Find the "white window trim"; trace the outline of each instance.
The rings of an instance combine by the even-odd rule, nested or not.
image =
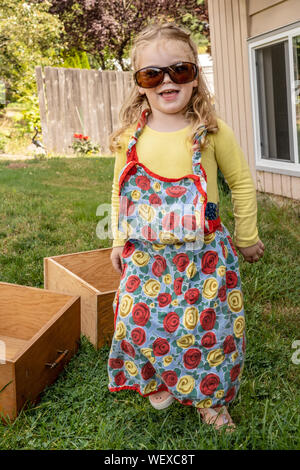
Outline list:
[[[264,34],[262,39],[250,39],[248,48],[249,56],[250,83],[252,110],[252,115],[254,134],[254,145],[256,169],[274,173],[279,173],[294,176],[300,176],[300,166],[297,143],[296,122],[296,112],[294,100],[294,96],[295,82],[293,72],[293,53],[292,38],[297,35],[300,35],[300,27],[298,22],[297,26],[277,33],[273,31],[267,35]],[[257,81],[257,71],[255,61],[255,51],[260,48],[283,41],[281,40],[288,40],[289,60],[289,65],[291,73],[291,94],[290,98],[292,105],[293,145],[295,158],[295,162],[288,162],[272,160],[262,158],[261,154],[259,120],[258,98]]]

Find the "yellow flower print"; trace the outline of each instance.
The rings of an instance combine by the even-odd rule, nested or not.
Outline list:
[[[222,265],[223,266],[220,266],[217,270],[217,274],[221,277],[223,277],[225,275],[226,271],[226,267]]]
[[[171,301],[171,305],[174,306],[178,306],[178,299],[175,299]]]
[[[214,278],[209,278],[205,280],[203,287],[202,295],[206,298],[208,299],[212,299],[217,295],[218,289],[218,283],[216,279]]]
[[[120,304],[120,308],[119,312],[121,317],[126,317],[130,312],[132,308],[133,303],[133,299],[129,294],[125,294],[122,298]]]
[[[116,340],[118,341],[124,338],[125,338],[126,334],[126,328],[125,324],[121,321],[119,321],[116,326],[115,337]]]
[[[149,222],[150,222],[154,219],[156,212],[154,208],[154,207],[151,206],[146,204],[140,204],[138,208],[138,212],[141,218],[146,221]]]
[[[215,238],[215,232],[207,234],[205,234],[204,239],[204,243],[206,244],[210,244]]]
[[[165,356],[163,359],[163,363],[166,368],[173,360],[173,358],[170,354],[169,356]]]
[[[135,265],[139,267],[142,267],[148,264],[150,259],[150,255],[149,254],[145,252],[140,250],[136,250],[133,254],[132,256],[132,260]]]
[[[229,307],[232,312],[236,313],[240,312],[243,308],[243,296],[241,291],[239,290],[233,290],[228,294],[227,299]]]
[[[157,388],[157,384],[156,380],[151,380],[146,386],[143,391],[143,394],[147,394],[156,390]]]
[[[165,274],[167,275],[163,276],[163,280],[165,284],[171,284],[172,280],[172,278],[171,274]]]
[[[199,320],[199,312],[197,308],[193,306],[191,307],[186,308],[184,313],[183,322],[185,328],[192,330],[195,328]]]
[[[125,361],[124,364],[127,371],[131,376],[136,376],[138,374],[138,370],[136,366],[133,361]]]
[[[196,408],[200,408],[200,409],[204,408],[208,408],[211,407],[212,403],[212,399],[208,398],[204,399],[196,404]]]
[[[178,382],[176,388],[178,392],[183,394],[187,394],[191,393],[194,388],[195,385],[195,381],[193,377],[192,376],[186,375],[187,376],[182,376]]]
[[[153,308],[154,308],[155,304],[153,301],[151,304],[150,302],[150,307]]]
[[[131,196],[133,200],[139,200],[141,195],[140,191],[136,190],[134,190],[131,192]]]
[[[224,245],[223,249],[224,247],[224,251],[225,259],[227,259],[228,254],[228,250],[226,246]]]
[[[130,237],[133,231],[133,229],[129,223],[127,221],[123,220],[122,219],[121,225],[123,229],[124,233],[124,235],[122,232],[122,239],[125,235],[125,239],[126,238]]]
[[[152,297],[157,297],[158,293],[159,295],[160,287],[161,287],[160,282],[154,279],[150,279],[146,281],[142,287],[142,289],[147,296]]]
[[[165,244],[162,244],[154,243],[153,242],[152,247],[157,251],[164,249],[165,249]]]
[[[211,367],[215,367],[219,365],[225,360],[225,356],[222,349],[216,349],[211,351],[210,351],[207,356],[207,360],[210,366]]]
[[[196,239],[196,238],[195,234],[189,233],[190,234],[186,234],[183,239],[184,241],[188,243],[191,242],[195,241]]]
[[[218,390],[217,392],[216,390],[215,397],[220,399],[221,398],[224,396],[224,390]]]
[[[234,351],[236,352],[232,353],[231,358],[232,362],[234,363],[236,360],[238,356],[238,351]]]
[[[155,191],[157,192],[161,190],[161,186],[160,183],[156,182],[154,182],[153,187],[154,191]]]
[[[179,239],[171,232],[166,231],[164,232],[160,231],[162,232],[159,232],[159,238],[162,243],[167,244],[174,244],[179,242]]]
[[[191,334],[188,334],[181,337],[181,338],[176,341],[177,345],[182,348],[187,348],[191,346],[195,343],[195,336]]]
[[[237,338],[241,338],[243,335],[243,334],[245,327],[245,320],[243,316],[239,316],[234,320],[234,324],[233,327],[234,333]]]
[[[186,273],[187,277],[191,279],[192,278],[196,275],[197,271],[197,268],[194,262],[192,262],[187,266],[186,271]]]
[[[176,249],[178,249],[182,247],[183,243],[184,242],[180,242],[175,244],[174,245]]]

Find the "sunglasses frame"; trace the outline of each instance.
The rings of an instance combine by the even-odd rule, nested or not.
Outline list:
[[[198,69],[197,64],[196,64],[192,62],[178,62],[176,63],[166,67],[150,66],[140,69],[134,73],[134,78],[135,82],[139,87],[147,89],[154,88],[158,86],[163,82],[165,73],[168,73],[172,81],[177,84],[184,84],[189,83],[196,79],[196,78],[198,74]],[[142,71],[147,69],[155,69],[163,72],[161,81],[157,84],[155,86],[149,87],[143,87],[138,83],[137,78],[137,74]],[[173,79],[171,75],[174,71],[171,68],[175,66],[180,64],[192,64],[194,67],[194,72],[195,70],[194,76],[192,79],[187,82],[181,83],[177,82]],[[170,73],[171,70],[171,74]]]

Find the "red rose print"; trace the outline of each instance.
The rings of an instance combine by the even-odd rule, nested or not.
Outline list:
[[[152,272],[155,276],[159,277],[162,275],[166,268],[166,260],[163,256],[159,255],[156,255],[154,256],[155,260],[152,266]]]
[[[198,193],[197,193],[193,201],[193,205],[196,206],[198,201]]]
[[[141,328],[134,328],[131,332],[131,336],[132,340],[136,345],[140,346],[145,343],[146,339],[146,335],[145,331]]]
[[[203,273],[207,274],[211,274],[215,272],[219,257],[218,256],[217,252],[213,251],[207,251],[203,256],[201,260],[201,268]]]
[[[199,289],[195,288],[191,288],[185,292],[184,297],[186,301],[190,304],[194,304],[198,300],[200,293]]]
[[[183,278],[181,277],[174,279],[174,291],[177,296],[181,295],[182,294],[181,287],[182,289]]]
[[[201,360],[201,352],[199,349],[193,348],[189,348],[185,353],[183,357],[184,366],[188,369],[195,369],[199,364]]]
[[[169,312],[165,317],[163,321],[163,326],[166,332],[173,333],[178,327],[180,323],[179,315],[174,312]]]
[[[110,367],[113,369],[119,369],[124,366],[124,361],[122,359],[118,358],[110,358],[108,362]]]
[[[150,362],[149,361],[142,367],[141,372],[141,374],[144,380],[147,380],[154,376],[156,372],[154,368]]]
[[[151,194],[149,197],[149,201],[150,205],[152,205],[157,206],[162,204],[161,198],[156,194]]]
[[[200,384],[200,389],[201,393],[208,396],[208,395],[212,395],[217,388],[220,382],[220,378],[215,374],[211,373],[211,374],[206,375],[202,380]]]
[[[136,275],[133,275],[129,276],[126,282],[125,288],[127,292],[133,292],[137,289],[140,284],[140,280]]]
[[[220,241],[220,245],[221,243],[223,257],[226,258],[226,254],[224,242],[222,241]]]
[[[155,231],[150,227],[148,226],[144,226],[141,230],[142,236],[146,239],[151,242],[155,241],[157,239],[157,235]]]
[[[227,288],[231,289],[237,286],[238,280],[237,274],[233,271],[226,271],[226,284]]]
[[[148,321],[150,317],[150,312],[149,308],[146,303],[140,302],[133,306],[132,315],[133,320],[137,325],[141,326],[145,326]]]
[[[177,375],[175,371],[169,370],[171,371],[166,371],[161,374],[162,379],[166,384],[167,386],[171,387],[175,386],[178,380],[178,379]]]
[[[172,260],[173,262],[176,266],[179,271],[182,272],[185,270],[188,265],[190,261],[188,255],[185,253],[178,253],[178,254],[174,256]]]
[[[127,196],[120,196],[119,211],[120,214],[129,216],[132,215],[135,209],[135,207],[134,202],[128,199]]]
[[[171,231],[179,225],[180,220],[180,216],[175,212],[170,212],[163,217],[162,221],[162,225],[163,229],[167,231]]]
[[[230,335],[226,337],[223,343],[223,350],[225,354],[228,354],[236,350],[236,346],[235,344],[234,337],[231,335]]]
[[[208,349],[213,347],[216,343],[216,337],[214,333],[213,332],[209,332],[205,334],[204,334],[201,340],[201,345],[206,348]]]
[[[143,190],[149,190],[150,188],[150,183],[149,179],[145,176],[138,176],[135,178],[135,182],[137,186]]]
[[[200,323],[203,329],[206,330],[210,330],[214,327],[216,319],[216,315],[215,311],[211,308],[206,308],[208,309],[203,310],[200,315]]]
[[[122,253],[122,257],[125,258],[129,257],[135,250],[135,245],[131,242],[128,240],[125,244]]]
[[[170,351],[170,346],[167,340],[163,338],[157,338],[153,343],[153,354],[156,356],[162,356],[166,354]]]
[[[166,192],[169,196],[174,197],[179,197],[186,193],[187,190],[188,189],[182,186],[171,186],[166,189]]]
[[[191,401],[193,400],[185,399],[181,401],[181,404],[186,405],[192,405],[193,402]]]
[[[125,182],[129,181],[130,177],[135,174],[136,174],[137,170],[136,166],[133,166],[127,173],[123,180],[123,182]]]
[[[226,286],[224,285],[222,286],[221,287],[218,292],[218,296],[220,300],[220,301],[224,302],[226,299]]]
[[[131,357],[134,358],[135,358],[135,351],[133,347],[130,343],[125,340],[122,340],[121,345],[120,345],[122,350]]]
[[[228,239],[233,252],[237,257],[237,253],[234,245],[232,240],[230,236],[227,236],[227,240]]]
[[[125,275],[128,265],[125,263],[123,263],[121,278],[122,280],[125,276]]]
[[[229,389],[225,397],[225,401],[227,402],[231,401],[234,397],[235,393],[235,388],[233,385],[233,387]]]
[[[159,305],[159,307],[164,307],[168,305],[171,302],[172,298],[171,294],[167,293],[162,293],[158,295],[157,298]]]
[[[246,334],[243,334],[242,349],[243,353],[245,353],[246,346],[245,335]]]
[[[121,386],[125,384],[124,383],[128,380],[127,379],[123,371],[118,372],[115,376],[114,379],[114,380],[117,386]]]
[[[240,369],[240,364],[238,364],[234,366],[230,371],[230,377],[232,382],[234,382],[237,378],[240,373],[241,367]]]
[[[189,214],[182,216],[182,220],[181,222],[183,227],[188,230],[194,231],[196,228],[196,219],[195,215]]]

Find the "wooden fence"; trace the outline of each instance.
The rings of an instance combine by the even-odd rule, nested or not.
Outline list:
[[[69,146],[73,143],[73,133],[81,133],[89,136],[91,141],[100,145],[102,154],[109,153],[108,144],[109,134],[118,127],[118,118],[120,109],[126,94],[133,84],[132,72],[118,71],[102,71],[82,69],[60,68],[46,66],[43,71],[41,66],[35,67],[37,84],[43,140],[48,152],[69,154],[74,152]]]

